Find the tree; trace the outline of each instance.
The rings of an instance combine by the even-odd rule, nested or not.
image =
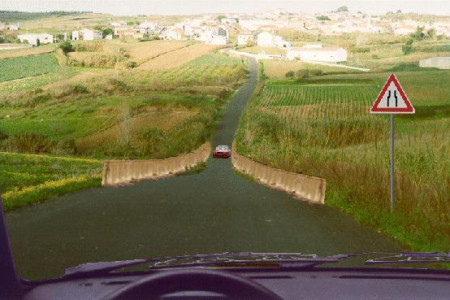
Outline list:
[[[412,48],[413,38],[410,38],[406,43],[406,44],[402,46],[402,53],[403,51],[404,55],[406,55],[412,52]]]
[[[41,44],[40,39],[37,39],[36,44],[36,46],[40,46]]]
[[[288,71],[285,75],[286,78],[293,78],[295,76],[295,72],[291,70],[292,71]]]
[[[323,15],[319,16],[317,16],[316,19],[322,21],[328,21],[331,19],[327,16]]]
[[[219,17],[218,15],[216,19],[220,22],[223,21],[221,20],[227,17],[224,15],[219,15]]]
[[[70,41],[65,41],[59,45],[60,49],[62,49],[63,53],[66,55],[68,54],[66,53],[73,52],[74,50],[74,48]]]
[[[106,28],[102,30],[102,37],[105,38],[106,36],[111,34],[112,35],[114,31],[113,30],[112,28]]]
[[[348,12],[349,11],[347,6],[342,6],[338,8],[337,11],[338,12]]]
[[[424,39],[425,37],[425,35],[423,31],[424,29],[424,27],[422,27],[418,26],[416,29],[415,33],[413,35],[414,39],[420,41]]]
[[[298,70],[295,74],[297,78],[297,80],[305,79],[309,77],[309,69],[302,69]]]
[[[427,32],[427,38],[433,38],[436,34],[436,30],[434,28],[430,28]]]

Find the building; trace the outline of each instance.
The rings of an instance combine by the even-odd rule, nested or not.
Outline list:
[[[218,35],[214,35],[205,43],[212,45],[226,45],[228,41],[227,37],[226,36]]]
[[[85,27],[85,29],[74,31],[72,33],[72,40],[96,40],[101,39],[103,38],[102,33],[102,32],[94,30],[86,29]]]
[[[238,23],[238,19],[234,18],[223,18],[220,20],[222,24],[224,24],[231,25],[236,24]]]
[[[409,27],[403,26],[401,27],[395,28],[393,31],[394,35],[408,35],[414,33],[416,31],[416,27]]]
[[[450,57],[434,57],[432,58],[431,58],[420,60],[419,65],[420,67],[429,68],[448,69],[450,69]]]
[[[146,21],[141,23],[137,26],[136,27],[137,31],[143,34],[151,34],[155,31],[158,26],[158,23],[156,22],[152,22]]]
[[[126,27],[127,25],[127,23],[123,21],[116,21],[114,22],[109,22],[111,23],[109,24],[115,28]]]
[[[182,40],[184,37],[183,30],[182,30],[178,28],[167,28],[161,32],[160,35],[161,38],[167,40]]]
[[[256,43],[258,46],[267,47],[289,48],[292,45],[288,42],[283,40],[281,36],[274,35],[268,32],[262,32],[256,35]]]
[[[15,25],[6,25],[6,29],[10,31],[18,31],[20,28],[19,24]]]
[[[292,60],[297,59],[304,61],[310,61],[323,62],[334,63],[343,62],[347,61],[347,52],[345,49],[338,47],[322,47],[316,48],[312,47],[304,47],[302,48],[293,48],[288,50],[286,55],[288,59]]]
[[[46,33],[43,33],[39,34],[26,34],[18,35],[18,38],[22,44],[26,42],[31,45],[36,46],[39,44],[46,44],[53,43],[54,39],[53,35],[51,35]]]
[[[237,36],[237,44],[240,46],[246,46],[252,43],[254,43],[254,36],[251,34],[241,34]]]
[[[263,27],[271,26],[273,22],[274,21],[272,21],[268,19],[256,19],[252,18],[250,19],[239,19],[239,24],[242,29],[247,30],[253,31]]]

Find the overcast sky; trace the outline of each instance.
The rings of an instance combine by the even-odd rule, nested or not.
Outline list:
[[[341,5],[345,5],[353,12],[361,11],[366,13],[383,14],[389,11],[395,11],[399,9],[406,12],[446,15],[450,15],[450,5],[449,0],[377,0],[300,0],[280,0],[276,1],[264,0],[143,0],[0,0],[0,10],[41,11],[61,10],[70,11],[89,11],[115,14],[113,15],[162,14],[168,15],[181,14],[224,13],[241,12],[245,13],[260,12],[278,8],[282,8],[292,12],[322,12],[334,10]]]

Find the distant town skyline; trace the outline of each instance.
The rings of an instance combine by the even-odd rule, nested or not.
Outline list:
[[[186,15],[212,13],[258,13],[276,9],[284,9],[290,12],[298,13],[299,12],[312,13],[332,11],[343,5],[347,6],[351,12],[362,12],[372,14],[384,14],[389,11],[397,11],[441,15],[450,15],[450,6],[446,0],[415,0],[409,1],[403,0],[395,1],[381,0],[377,1],[369,0],[307,0],[303,1],[283,0],[278,1],[262,0],[234,0],[222,1],[200,0],[166,0],[162,1],[150,0],[70,0],[1,0],[0,10],[14,10],[30,12],[59,11],[91,11],[101,13],[106,13],[120,16],[133,15],[151,15],[155,14],[166,15]]]

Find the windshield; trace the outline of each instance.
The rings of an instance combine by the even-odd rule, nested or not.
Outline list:
[[[24,1],[1,0],[0,11],[0,192],[16,267],[23,279],[44,279],[63,275],[64,270],[84,263],[143,260],[153,258],[221,253],[292,253],[322,257],[384,251],[397,260],[396,252],[450,252],[450,10],[445,1],[382,1],[377,7],[361,1],[336,2],[323,0],[302,2],[284,1],[168,1],[163,5],[155,1]]]

